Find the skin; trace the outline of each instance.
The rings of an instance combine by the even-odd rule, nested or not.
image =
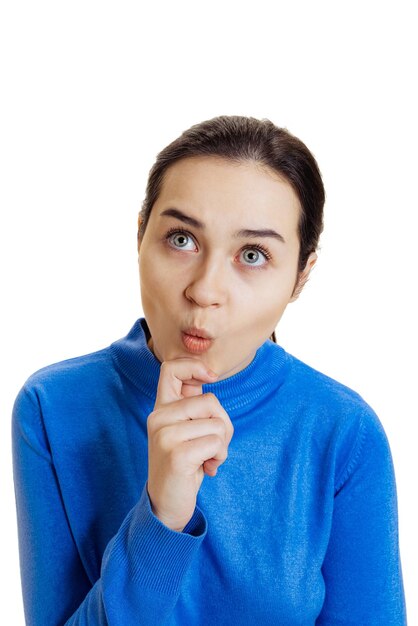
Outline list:
[[[232,376],[250,364],[258,348],[271,336],[289,303],[297,299],[317,258],[316,252],[311,254],[303,271],[298,276],[297,268],[300,245],[297,230],[301,208],[297,196],[287,181],[269,168],[253,162],[238,164],[215,156],[180,159],[166,171],[160,195],[153,207],[144,236],[138,243],[138,258],[142,305],[151,335],[149,347],[160,362],[186,357],[198,359],[219,375],[217,381]],[[215,339],[207,352],[196,355],[189,353],[182,343],[181,330],[192,326],[206,329]],[[233,232],[243,229],[272,229],[284,236],[285,244],[271,237],[233,239]],[[206,224],[204,230],[190,226],[173,217],[161,216],[163,210],[174,207]],[[174,233],[165,241],[165,236],[170,227],[183,228],[191,234]],[[253,247],[257,243],[267,248],[272,258],[268,259]]]

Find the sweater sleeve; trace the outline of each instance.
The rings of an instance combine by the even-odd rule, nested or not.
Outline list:
[[[137,504],[128,512],[119,529],[107,545],[102,558],[100,578],[92,584],[86,573],[67,517],[51,452],[35,393],[23,387],[17,397],[13,408],[12,429],[13,471],[18,529],[21,580],[26,622],[27,626],[94,626],[98,625],[121,626],[151,626],[164,624],[173,611],[180,593],[183,578],[207,532],[206,518],[197,505],[193,516],[182,533],[171,531],[152,513],[146,483]]]
[[[398,535],[397,495],[393,463],[388,441],[382,425],[375,413],[371,409],[362,416],[356,440],[348,463],[341,476],[337,479],[331,533],[322,569],[326,589],[324,605],[315,624],[323,626],[356,626],[363,624],[369,626],[403,626],[407,623]]]

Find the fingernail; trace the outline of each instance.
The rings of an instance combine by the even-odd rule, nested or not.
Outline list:
[[[212,370],[208,369],[210,370],[207,370],[208,375],[214,378],[217,378],[218,376],[218,374]]]

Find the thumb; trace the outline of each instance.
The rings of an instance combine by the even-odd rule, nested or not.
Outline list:
[[[207,460],[203,463],[203,468],[205,473],[211,476],[215,476],[217,472],[218,468],[221,464],[221,462],[215,459],[212,458]]]
[[[197,396],[202,394],[202,382],[192,381],[183,381],[181,392],[184,398]]]

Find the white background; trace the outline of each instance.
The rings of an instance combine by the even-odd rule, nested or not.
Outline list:
[[[10,417],[14,398],[29,374],[45,365],[102,348],[125,334],[142,314],[137,269],[136,222],[149,170],[158,151],[194,123],[225,113],[266,117],[300,137],[314,153],[322,171],[327,194],[325,225],[317,264],[299,300],[288,307],[276,331],[278,342],[294,355],[359,392],[378,414],[390,442],[397,480],[400,541],[409,623],[418,624],[417,581],[417,452],[416,448],[417,394],[417,319],[415,261],[417,233],[417,170],[416,27],[412,2],[227,2],[129,2],[55,1],[19,2],[2,2],[0,17],[1,100],[1,222],[0,226],[1,282],[1,523],[0,623],[23,624],[11,460]]]

